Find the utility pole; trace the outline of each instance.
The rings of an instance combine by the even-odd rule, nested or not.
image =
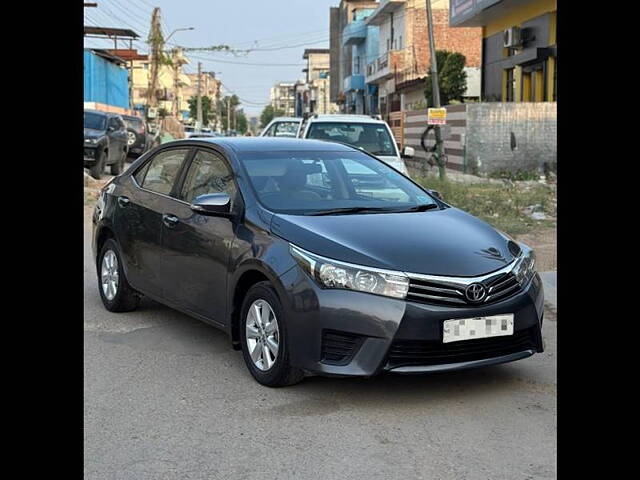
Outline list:
[[[431,0],[426,0],[426,6],[427,22],[429,39],[431,72],[433,100],[433,105],[436,109],[441,107],[438,77],[436,50],[434,40],[432,13]],[[446,175],[445,164],[443,152],[443,144],[440,125],[434,125],[435,137],[435,155],[439,170],[439,179],[444,180]]]
[[[227,132],[230,131],[230,96],[227,96]]]
[[[201,66],[202,66],[201,62],[198,62],[198,69],[197,92],[197,111],[196,130],[201,131],[203,119],[202,116],[202,109],[201,86]]]
[[[179,115],[179,100],[178,96],[179,88],[179,69],[180,65],[179,60],[179,49],[175,48],[172,52],[172,64],[174,71],[174,96],[172,109],[172,113],[177,119]]]
[[[160,8],[155,7],[152,13],[151,26],[148,41],[151,45],[151,68],[149,88],[147,92],[147,103],[148,107],[157,107],[157,99],[156,94],[158,75],[159,64],[162,53],[163,41],[160,23]]]

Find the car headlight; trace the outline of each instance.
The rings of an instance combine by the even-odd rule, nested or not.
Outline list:
[[[521,250],[521,255],[513,269],[512,272],[519,284],[523,287],[527,284],[536,273],[535,266],[535,255],[532,249],[523,243],[519,243]]]
[[[97,139],[91,138],[85,138],[85,140],[84,140],[86,144],[95,144],[97,143]]]
[[[409,286],[409,278],[401,272],[392,271],[350,264],[315,255],[290,243],[290,252],[304,270],[315,279],[322,288],[333,289],[345,289],[404,299],[407,294]]]

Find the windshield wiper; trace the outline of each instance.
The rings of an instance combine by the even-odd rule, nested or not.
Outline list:
[[[430,204],[423,204],[415,206],[402,210],[399,211],[401,212],[420,212],[432,209],[434,209],[438,208],[438,205],[434,203]]]
[[[399,211],[396,209],[381,207],[346,207],[344,208],[340,208],[324,210],[316,211],[308,213],[306,215],[320,216],[324,215],[343,214],[358,213],[381,212],[395,212]]]

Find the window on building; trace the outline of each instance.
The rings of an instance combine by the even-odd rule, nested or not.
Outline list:
[[[399,50],[402,50],[403,46],[402,45],[402,35],[400,35],[399,38],[399,43],[398,41],[399,45]]]
[[[553,82],[553,101],[557,101],[557,70],[558,66],[557,57],[555,57],[554,60]]]
[[[515,90],[514,69],[512,68],[506,70],[506,96],[505,100],[508,102],[513,102],[515,99]]]

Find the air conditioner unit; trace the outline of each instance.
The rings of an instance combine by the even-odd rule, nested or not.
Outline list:
[[[522,33],[520,27],[512,27],[503,31],[503,48],[513,48],[518,47],[522,45]]]

